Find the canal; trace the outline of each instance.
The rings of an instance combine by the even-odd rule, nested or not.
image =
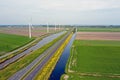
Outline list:
[[[55,67],[53,71],[50,76],[49,80],[60,80],[60,77],[65,73],[65,69],[67,62],[68,59],[70,54],[70,49],[75,38],[76,34],[77,33],[74,33],[70,41],[64,50],[62,54]]]

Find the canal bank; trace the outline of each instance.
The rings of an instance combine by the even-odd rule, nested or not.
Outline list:
[[[49,80],[60,80],[60,77],[65,73],[65,69],[67,62],[68,59],[70,54],[70,49],[75,38],[76,34],[77,33],[74,33],[70,41],[64,50],[62,54],[55,67],[54,70],[53,70],[51,75],[50,76]]]
[[[53,54],[49,60],[47,63],[46,61],[46,63],[42,69],[42,71],[41,69],[37,75],[36,74],[35,80],[48,80],[50,75],[54,69],[54,68],[57,63],[59,59],[62,54],[62,53],[64,50],[64,49],[71,39],[71,38],[73,34],[74,33],[70,32],[65,36],[64,40],[62,40],[62,42],[57,49],[56,48],[54,53],[53,51]]]

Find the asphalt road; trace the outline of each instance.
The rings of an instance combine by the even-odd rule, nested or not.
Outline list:
[[[33,67],[34,69],[34,66],[38,64],[42,59],[44,59],[45,56],[49,55],[49,54],[51,51],[52,50],[59,44],[57,43],[56,43],[48,49],[37,58],[31,63],[26,67],[22,69],[9,78],[9,80],[14,80],[18,79],[21,80],[23,76],[24,77]]]
[[[41,61],[29,74],[25,76],[24,80],[33,80],[37,73],[41,70],[42,70],[43,66],[47,63],[46,62],[50,61],[49,60],[54,54],[57,50],[67,37],[69,35],[67,35],[62,39],[61,39],[59,43],[50,53],[50,54]]]
[[[24,77],[25,77],[25,80],[31,80],[31,76],[33,79],[36,74],[44,65],[50,58],[55,52],[57,49],[62,43],[65,39],[66,39],[67,35],[65,37],[60,40],[48,49],[37,58],[31,63],[26,67],[22,69],[9,78],[9,80],[20,80]],[[33,70],[32,71],[32,72],[29,71]],[[24,76],[26,76],[27,74],[27,77]],[[29,72],[29,76],[28,74]]]
[[[5,67],[19,59],[24,56],[30,53],[34,50],[36,50],[40,48],[46,44],[50,42],[54,39],[63,34],[64,33],[66,32],[64,31],[59,33],[54,34],[42,39],[42,40],[35,45],[23,52],[17,55],[12,58],[9,59],[2,63],[0,63],[0,69],[6,68]]]

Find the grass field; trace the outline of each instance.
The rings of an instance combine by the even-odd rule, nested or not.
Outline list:
[[[98,41],[82,40],[76,40],[76,42],[75,40],[72,48],[71,51],[71,56],[68,63],[67,68],[67,72],[69,75],[69,79],[67,80],[74,80],[74,77],[76,78],[75,80],[120,80],[120,62],[119,64],[120,60],[120,41]],[[83,77],[83,79],[80,79],[80,77]],[[72,74],[74,75],[71,75]]]
[[[33,38],[29,39],[28,37],[16,35],[6,34],[0,33],[0,55],[3,55],[5,53],[13,50],[26,44],[32,40],[33,40]]]
[[[81,27],[79,28],[78,26],[78,31],[83,32],[120,32],[120,28],[91,28],[85,27]]]

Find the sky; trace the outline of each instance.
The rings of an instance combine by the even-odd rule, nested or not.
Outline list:
[[[0,24],[3,25],[22,24],[26,24],[30,23],[35,24],[64,24],[68,25],[68,24],[72,25],[76,24],[83,25],[120,25],[120,0],[0,0]],[[32,17],[32,22],[31,20]]]

